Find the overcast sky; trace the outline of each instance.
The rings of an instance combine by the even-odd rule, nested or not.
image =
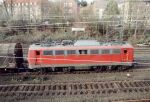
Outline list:
[[[85,0],[89,3],[94,0]],[[80,0],[80,1],[81,1],[82,0]]]
[[[89,3],[93,1],[94,0],[85,0]],[[3,0],[0,0],[1,3]],[[82,0],[80,0],[80,1],[81,1]]]
[[[94,0],[85,0],[89,3]],[[1,3],[3,0],[0,0]],[[82,0],[80,0],[80,1],[81,1]]]

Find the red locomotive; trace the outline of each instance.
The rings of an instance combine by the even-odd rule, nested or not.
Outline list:
[[[68,42],[70,43],[56,44],[53,43],[49,44],[34,44],[29,47],[28,56],[29,69],[40,68],[44,68],[52,70],[58,70],[58,69],[62,70],[66,70],[81,69],[90,68],[100,70],[110,70],[115,69],[120,70],[125,69],[132,66],[133,65],[134,55],[134,48],[129,44],[125,42],[120,43],[114,42],[102,44],[100,42],[93,40],[79,40],[74,43]]]

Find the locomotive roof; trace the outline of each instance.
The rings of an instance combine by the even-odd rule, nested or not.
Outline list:
[[[30,47],[28,48],[33,49],[44,49],[51,48],[56,49],[54,48],[58,49],[62,49],[60,48],[65,49],[65,48],[67,49],[71,49],[72,47],[75,48],[80,48],[78,47],[83,48],[88,48],[86,49],[93,48],[98,48],[96,47],[105,48],[133,48],[132,45],[128,44],[130,43],[124,42],[99,42],[96,40],[78,40],[75,42],[71,42],[70,40],[66,40],[63,42],[67,42],[70,44],[66,44],[62,43],[63,41],[59,43],[57,42],[43,43],[39,43],[30,45]]]
[[[100,43],[96,40],[79,40],[75,42],[74,45],[75,46],[100,46]]]

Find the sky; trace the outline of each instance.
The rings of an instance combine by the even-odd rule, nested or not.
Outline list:
[[[87,1],[89,3],[93,1],[94,0],[84,0]],[[81,1],[82,0],[80,0],[80,1]]]
[[[85,0],[89,3],[93,1],[94,0]],[[1,3],[3,0],[0,0]],[[82,0],[80,0],[80,1],[81,1]]]

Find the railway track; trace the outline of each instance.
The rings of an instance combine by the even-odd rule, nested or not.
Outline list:
[[[26,83],[31,84],[49,83],[62,82],[62,83],[66,82],[70,83],[71,82],[82,82],[95,81],[99,81],[103,82],[108,81],[123,81],[142,80],[150,80],[150,69],[140,70],[140,69],[135,71],[117,72],[103,72],[105,73],[93,72],[81,71],[73,73],[64,73],[60,72],[54,73],[25,73],[1,75],[0,81],[1,85],[14,84],[22,84]],[[6,79],[8,80],[3,80]]]
[[[134,94],[143,93],[143,96],[148,94],[148,95],[150,99],[150,80],[141,80],[137,81],[121,81],[103,82],[96,81],[90,82],[77,82],[71,83],[65,82],[61,83],[57,82],[48,84],[28,84],[4,85],[0,85],[0,97],[17,97],[15,96],[22,97],[35,97],[39,96],[50,97],[66,97],[76,96],[93,95],[97,95],[102,98],[107,97],[113,95],[125,94],[129,94],[134,93]]]
[[[150,47],[146,47],[142,48],[143,47],[138,47],[134,49],[134,53],[137,54],[150,54]]]

